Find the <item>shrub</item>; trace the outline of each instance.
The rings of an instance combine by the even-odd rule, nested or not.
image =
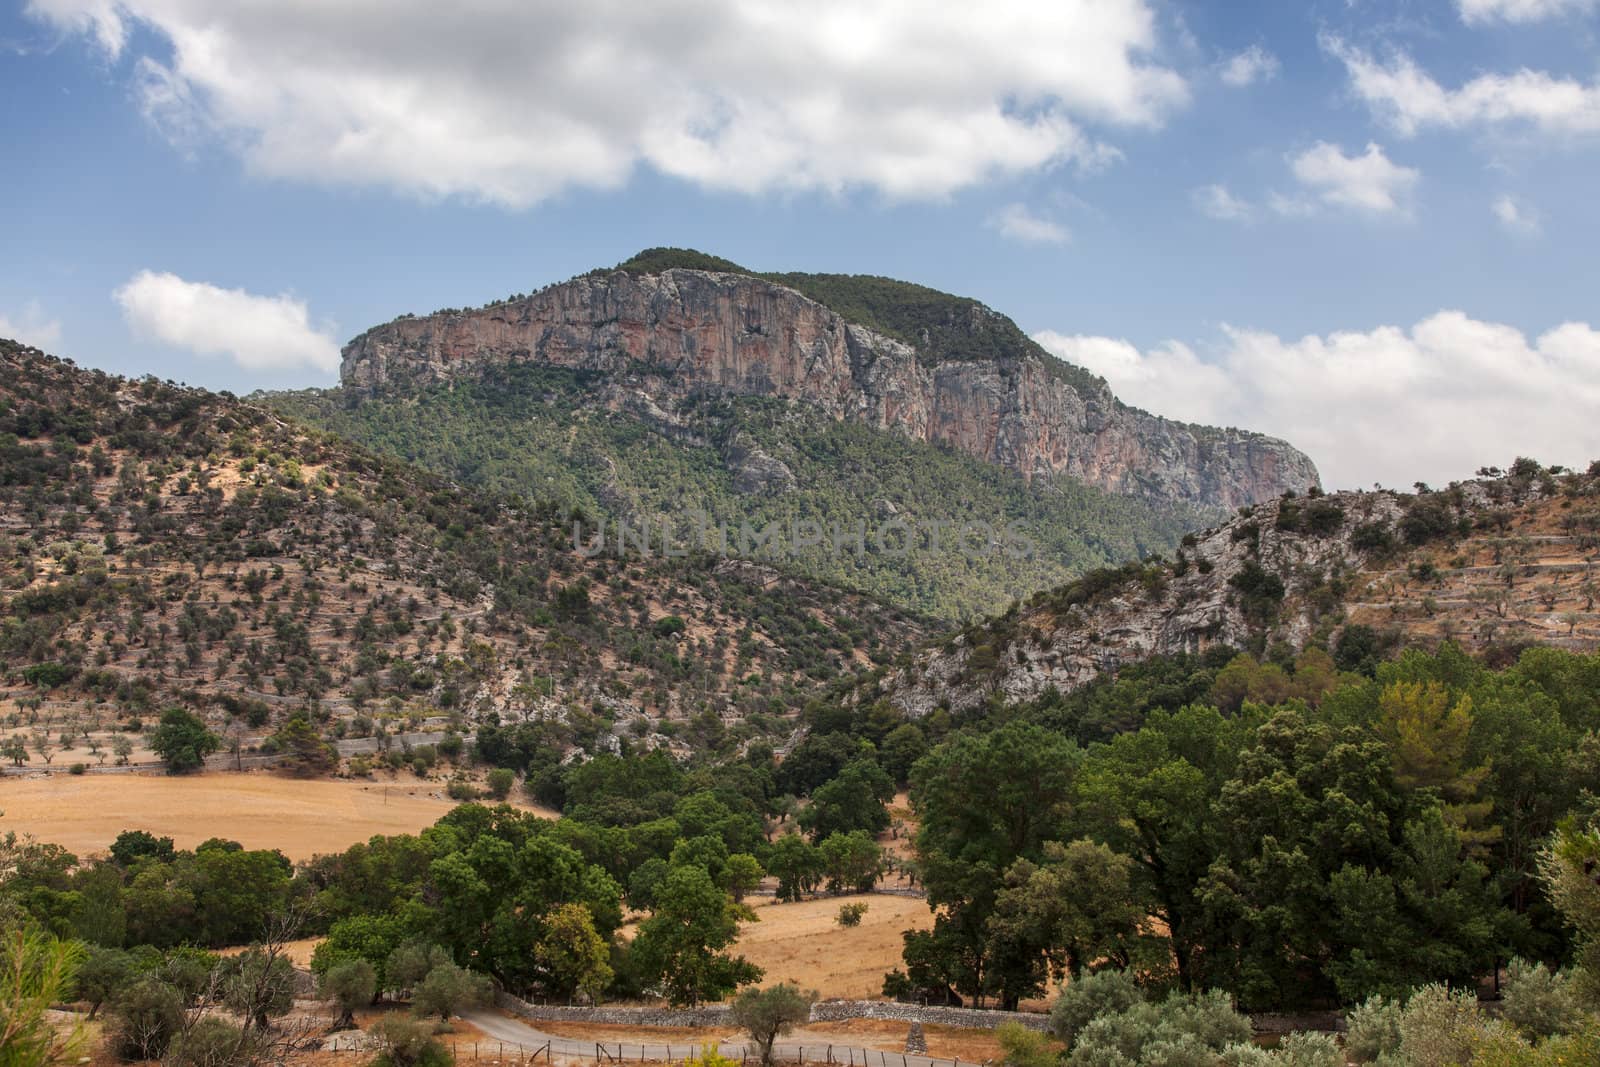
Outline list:
[[[706,1046],[701,1049],[700,1054],[683,1061],[682,1067],[740,1067],[740,1062],[720,1055],[715,1046]]]
[[[1418,990],[1407,1003],[1400,1021],[1401,1040],[1398,1052],[1400,1061],[1410,1067],[1457,1067],[1471,1061],[1474,1044],[1484,1038],[1484,1020],[1479,1011],[1476,996],[1468,991],[1454,992],[1444,985],[1434,984]]]
[[[448,1051],[432,1035],[431,1027],[420,1021],[396,1015],[387,1015],[369,1028],[368,1033],[380,1050],[372,1062],[372,1067],[452,1067],[452,1059]]]
[[[163,1057],[183,1022],[183,1001],[178,989],[154,976],[148,976],[122,991],[113,1007],[115,1018],[107,1032],[107,1047],[119,1058],[130,1061],[153,1060]]]
[[[1102,1015],[1123,1012],[1144,1001],[1144,996],[1129,971],[1107,970],[1094,973],[1080,973],[1062,989],[1050,1012],[1051,1031],[1071,1049],[1077,1037],[1090,1021]]]
[[[1223,1067],[1273,1067],[1278,1062],[1276,1057],[1269,1051],[1253,1044],[1241,1044],[1231,1045],[1222,1052],[1221,1061]]]
[[[1542,963],[1532,963],[1514,958],[1508,967],[1503,993],[1503,1018],[1518,1030],[1532,1038],[1544,1038],[1576,1031],[1584,1022],[1584,1014],[1567,975],[1551,971]]]
[[[504,767],[491,770],[486,777],[487,792],[496,800],[502,801],[507,798],[515,781],[515,772]]]
[[[1373,1062],[1398,1052],[1400,1046],[1402,1007],[1396,1002],[1375,994],[1346,1014],[1347,1029],[1344,1046],[1352,1058],[1359,1063]]]
[[[240,1027],[224,1019],[214,1016],[206,1016],[174,1038],[164,1061],[164,1067],[226,1067],[254,1061],[256,1050],[251,1047],[253,1043]]]
[[[1170,1037],[1161,1037],[1151,1042],[1143,1051],[1138,1062],[1140,1067],[1215,1067],[1218,1053],[1192,1034],[1181,1033]]]
[[[1332,1034],[1305,1032],[1296,1032],[1288,1035],[1281,1043],[1274,1059],[1285,1067],[1345,1067],[1346,1062],[1345,1055],[1336,1038]]]
[[[477,799],[480,791],[464,778],[453,778],[447,783],[446,792],[451,799],[464,802]]]
[[[1196,1037],[1210,1049],[1218,1051],[1232,1044],[1250,1041],[1254,1033],[1249,1019],[1236,1010],[1229,995],[1221,990],[1212,990],[1202,993],[1172,996],[1161,1006],[1165,1024]]]
[[[868,909],[868,903],[858,901],[841,905],[837,917],[838,924],[845,927],[858,927]]]
[[[1160,1020],[1160,1013],[1152,1004],[1140,1003],[1125,1011],[1095,1015],[1079,1030],[1072,1045],[1069,1062],[1072,1067],[1105,1067],[1122,1062],[1137,1065],[1145,1046],[1155,1039]]]
[[[1026,1028],[1015,1022],[1007,1022],[996,1029],[996,1036],[1003,1051],[1005,1067],[1054,1067],[1058,1055],[1051,1047],[1046,1035]]]
[[[81,762],[77,762],[70,765],[68,769],[70,775],[80,776],[85,774],[87,769],[87,765]]]

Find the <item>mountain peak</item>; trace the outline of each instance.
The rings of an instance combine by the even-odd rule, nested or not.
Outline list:
[[[1066,477],[1109,491],[1206,507],[1233,508],[1318,484],[1312,461],[1287,444],[1258,434],[1173,423],[1121,405],[1100,378],[1047,354],[1009,319],[975,300],[892,279],[860,275],[749,272],[724,259],[693,250],[649,249],[621,265],[473,311],[402,318],[363,333],[344,348],[341,381],[352,394],[409,391],[520,363],[593,374],[668,407],[690,396],[779,397],[817,407],[835,419],[860,422],[928,443],[948,445],[1031,481]]]

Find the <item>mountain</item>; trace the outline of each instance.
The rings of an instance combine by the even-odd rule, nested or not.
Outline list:
[[[232,722],[254,744],[299,709],[336,736],[492,721],[538,721],[551,744],[614,749],[622,736],[713,750],[763,732],[787,733],[783,715],[839,676],[869,663],[886,663],[926,632],[922,622],[874,601],[744,561],[702,555],[621,560],[578,552],[563,511],[467,488],[225,395],[85,370],[13,342],[0,341],[0,695],[32,706],[35,722],[148,718],[174,702],[201,710],[219,727]]]
[[[787,566],[942,618],[968,618],[1098,566],[1171,550],[1183,532],[1219,518],[1229,508],[1317,484],[1315,466],[1288,445],[1256,434],[1178,424],[1123,406],[1095,376],[1048,355],[1007,318],[971,300],[888,279],[842,275],[756,274],[702,253],[657,248],[618,266],[479,308],[403,317],[357,336],[344,350],[340,389],[262,397],[275,408],[470,482],[562,500],[592,516],[648,517],[703,512],[719,525],[815,522],[846,531],[883,524],[979,523],[1016,533],[1035,549],[1024,558],[925,546],[913,559],[812,549],[786,555]]]
[[[1287,495],[1245,510],[1221,526],[1184,538],[1174,561],[1152,560],[1099,571],[1045,593],[919,653],[910,666],[885,673],[872,689],[908,715],[972,711],[992,700],[1024,702],[1071,690],[1144,658],[1230,648],[1277,656],[1316,646],[1331,648],[1347,663],[1394,648],[1454,641],[1477,652],[1511,651],[1535,643],[1590,651],[1600,645],[1600,462],[1584,473],[1547,469],[1521,459],[1510,472],[1411,495],[1388,491]]]
[[[673,265],[706,263],[701,254],[662,249],[644,253],[618,267],[481,308],[398,319],[359,335],[344,348],[340,382],[352,393],[374,393],[460,379],[488,366],[525,363],[599,373],[658,406],[691,395],[768,396],[803,400],[832,416],[899,432],[916,442],[943,443],[1032,480],[1063,475],[1111,492],[1145,495],[1202,506],[1231,508],[1318,483],[1314,464],[1283,442],[1257,434],[1176,423],[1121,405],[1103,381],[1046,353],[1008,319],[976,302],[890,279],[834,275],[755,275],[716,259],[709,270]]]

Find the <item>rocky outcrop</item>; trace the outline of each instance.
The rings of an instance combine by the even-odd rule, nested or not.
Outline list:
[[[1202,652],[1214,646],[1246,648],[1270,638],[1300,649],[1329,612],[1341,609],[1339,589],[1350,593],[1349,577],[1373,561],[1371,531],[1382,531],[1376,543],[1393,544],[1404,508],[1393,493],[1342,493],[1306,501],[1272,501],[1203,534],[1186,539],[1176,563],[1131,564],[1037,596],[1015,612],[973,628],[923,652],[883,682],[883,694],[904,713],[917,718],[942,707],[958,713],[976,709],[997,695],[1007,703],[1033,701],[1050,689],[1066,693],[1124,665],[1159,655]],[[1285,507],[1294,509],[1293,523],[1279,516]]]
[[[351,394],[412,389],[482,372],[485,367],[525,362],[599,373],[668,410],[677,398],[708,394],[785,397],[815,405],[836,418],[857,420],[925,442],[946,444],[1035,480],[1064,475],[1110,491],[1146,495],[1203,506],[1236,507],[1317,483],[1311,460],[1282,441],[1243,431],[1189,426],[1126,407],[1103,385],[1086,392],[1043,350],[1016,358],[927,360],[911,346],[855,324],[792,289],[749,275],[673,269],[649,276],[624,271],[581,277],[529,296],[475,310],[397,319],[354,338],[344,349],[340,379]]]

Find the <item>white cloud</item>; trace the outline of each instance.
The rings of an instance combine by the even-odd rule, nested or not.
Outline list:
[[[1600,133],[1600,84],[1589,84],[1524,68],[1511,74],[1483,74],[1453,90],[1444,88],[1405,54],[1397,53],[1384,63],[1334,37],[1323,38],[1323,47],[1346,65],[1353,92],[1400,135],[1409,137],[1426,127],[1458,128],[1523,123],[1549,134]]]
[[[1420,171],[1392,163],[1377,144],[1369,143],[1363,155],[1347,157],[1339,146],[1321,141],[1290,160],[1291,171],[1306,190],[1323,203],[1373,214],[1409,214],[1408,200],[1420,177]],[[1283,200],[1285,206],[1293,201]]]
[[[1188,98],[1184,78],[1156,62],[1157,24],[1149,0],[996,0],[988,5],[859,3],[854,0],[602,0],[461,6],[418,0],[227,4],[202,0],[28,0],[28,12],[66,30],[92,35],[111,53],[135,47],[134,24],[166,40],[172,56],[141,55],[137,84],[146,112],[163,130],[218,139],[261,175],[321,182],[384,186],[424,197],[457,196],[520,207],[572,187],[615,187],[642,166],[710,188],[743,191],[872,189],[893,197],[938,197],[991,178],[1064,163],[1104,161],[1106,149],[1084,130],[1091,125],[1154,127]]]
[[[1044,332],[1034,336],[1046,348],[1103,376],[1123,400],[1170,417],[1206,423],[1242,426],[1284,437],[1313,456],[1330,487],[1356,487],[1374,482],[1405,487],[1418,479],[1438,483],[1467,476],[1481,464],[1503,465],[1518,454],[1576,466],[1600,457],[1600,369],[1600,330],[1585,323],[1567,323],[1531,339],[1512,326],[1476,321],[1459,311],[1441,311],[1408,329],[1393,326],[1285,340],[1266,332],[1224,327],[1220,345],[1204,359],[1190,346],[1171,342],[1144,352],[1123,340]]]
[[[1463,20],[1471,25],[1492,22],[1527,23],[1562,17],[1591,13],[1600,8],[1600,0],[1458,0],[1457,5]]]
[[[1202,214],[1219,221],[1240,222],[1250,222],[1254,216],[1254,210],[1251,204],[1233,195],[1223,184],[1212,184],[1194,190],[1191,197],[1196,207]]]
[[[1223,66],[1219,76],[1222,82],[1230,87],[1243,88],[1260,81],[1272,80],[1280,71],[1280,64],[1277,58],[1256,44],[1229,59]]]
[[[289,369],[308,366],[325,372],[339,367],[340,348],[330,329],[312,327],[305,302],[288,295],[263,296],[146,270],[140,272],[113,293],[131,327],[139,333],[205,356],[224,355],[248,370]]]
[[[1526,206],[1519,200],[1507,194],[1496,198],[1491,205],[1491,210],[1496,218],[1506,230],[1521,235],[1535,235],[1541,231],[1541,221],[1536,211]]]
[[[1042,244],[1064,244],[1070,242],[1070,232],[1062,225],[1047,218],[1035,214],[1023,204],[1011,203],[1000,209],[989,219],[989,225],[1006,238],[1023,243]]]
[[[38,301],[29,301],[16,313],[0,312],[0,338],[8,338],[39,349],[49,349],[59,344],[61,336],[61,325],[58,319],[47,318]]]

